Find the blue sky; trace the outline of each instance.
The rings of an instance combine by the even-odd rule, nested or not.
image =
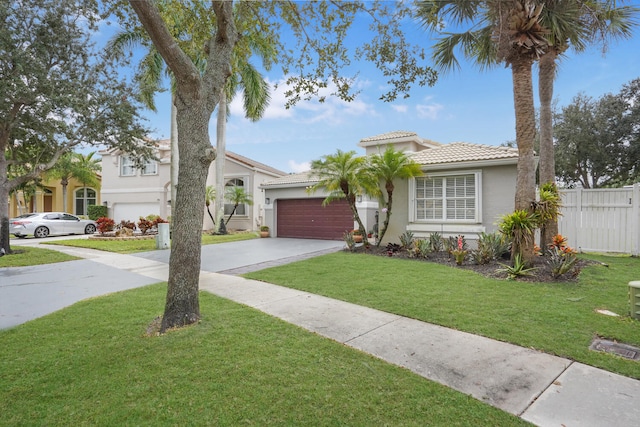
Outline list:
[[[397,130],[412,131],[423,137],[443,143],[458,141],[491,145],[497,145],[515,139],[515,132],[511,72],[503,67],[482,71],[460,58],[461,70],[441,75],[433,87],[414,87],[408,99],[399,99],[392,103],[386,103],[377,99],[385,91],[386,79],[371,65],[364,62],[356,65],[360,71],[357,82],[361,92],[354,102],[347,103],[331,97],[323,104],[313,101],[302,101],[290,110],[285,109],[284,87],[271,92],[271,103],[263,119],[255,123],[244,119],[239,95],[231,104],[231,114],[227,127],[227,149],[287,172],[299,172],[307,169],[309,162],[340,149],[365,153],[356,145],[362,138]],[[618,93],[623,85],[640,76],[640,29],[636,28],[632,39],[612,41],[604,54],[600,46],[593,46],[589,52],[577,54],[570,50],[561,61],[554,89],[554,98],[559,106],[567,105],[579,92],[597,98],[607,93]],[[170,96],[166,91],[156,97],[157,113],[145,110],[144,115],[155,130],[151,136],[155,138],[169,138]],[[265,75],[270,83],[282,82],[284,77],[278,67]],[[426,33],[414,29],[414,34],[424,40],[425,46],[430,47],[432,42]],[[215,146],[215,112],[210,125],[211,140]],[[534,92],[536,91],[537,69],[534,68]],[[535,104],[540,105],[535,92]]]

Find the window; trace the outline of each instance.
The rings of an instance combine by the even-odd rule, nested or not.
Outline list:
[[[478,193],[479,173],[471,173],[473,174],[433,176],[415,179],[415,219],[419,221],[454,221],[459,222],[478,221]]]
[[[155,175],[157,174],[158,166],[156,161],[154,160],[147,160],[144,164],[142,168],[142,175]]]
[[[230,215],[233,211],[235,204],[236,203],[229,199],[229,195],[232,194],[238,195],[237,190],[240,189],[244,190],[246,196],[246,190],[244,184],[244,180],[240,178],[235,178],[228,181],[225,185],[225,196],[226,202],[224,205],[224,215]],[[246,216],[247,214],[246,203],[240,203],[237,207],[234,215],[241,216]]]
[[[90,205],[96,205],[96,190],[89,188],[81,188],[75,191],[74,195],[75,203],[74,201],[75,211],[75,215],[87,215],[87,207]]]
[[[132,158],[128,156],[121,156],[120,159],[120,175],[123,176],[135,176],[135,166],[134,162]]]

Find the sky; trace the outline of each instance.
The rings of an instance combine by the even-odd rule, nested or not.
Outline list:
[[[458,55],[461,66],[459,70],[441,74],[433,87],[414,86],[408,99],[399,99],[389,104],[378,99],[385,92],[386,80],[371,64],[363,62],[354,65],[359,71],[356,83],[361,91],[357,98],[349,103],[330,97],[323,104],[316,101],[302,101],[290,109],[285,108],[284,85],[271,90],[271,102],[262,119],[256,123],[244,118],[239,94],[231,104],[226,133],[228,150],[266,164],[287,173],[301,172],[309,169],[309,162],[340,150],[354,150],[361,155],[365,151],[357,145],[362,138],[399,130],[415,132],[421,137],[443,143],[462,141],[477,144],[496,145],[515,140],[515,116],[513,102],[511,70],[502,66],[484,72]],[[558,107],[568,105],[577,94],[583,93],[596,99],[607,93],[618,93],[623,85],[640,76],[640,29],[635,27],[632,39],[611,41],[605,53],[600,46],[592,46],[588,52],[576,53],[570,50],[560,62],[554,88],[554,99]],[[170,95],[167,91],[156,96],[157,113],[148,110],[143,113],[154,132],[149,136],[159,139],[170,138]],[[430,50],[434,38],[415,25],[408,22],[408,30]],[[264,76],[272,84],[282,82],[285,77],[277,66]],[[533,66],[534,106],[539,107],[537,92],[537,67]],[[213,146],[216,138],[214,112],[210,124],[210,134]],[[112,25],[100,35],[105,40],[117,29]],[[628,3],[640,6],[640,0]]]

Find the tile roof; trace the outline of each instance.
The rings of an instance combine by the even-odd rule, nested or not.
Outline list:
[[[358,145],[362,147],[377,145],[381,143],[391,144],[396,142],[405,141],[412,141],[427,148],[443,145],[441,143],[431,140],[419,137],[416,132],[404,131],[394,131],[386,133],[364,138],[359,141]]]
[[[297,184],[310,184],[315,183],[319,179],[311,177],[311,172],[309,171],[299,173],[291,174],[269,181],[264,182],[261,186],[263,187],[268,186],[277,186]]]
[[[403,131],[396,131],[392,132],[386,133],[364,138],[359,141],[361,142],[365,142],[378,141],[394,139],[414,137],[418,137],[417,132]]]
[[[226,156],[239,162],[255,168],[263,170],[275,175],[283,176],[288,174],[287,173],[269,166],[265,164],[251,159],[233,152],[226,150]]]
[[[484,145],[461,142],[452,143],[428,149],[412,154],[411,158],[418,163],[424,165],[444,164],[453,163],[505,159],[512,159],[516,160],[518,157],[518,150],[514,148],[506,147]]]

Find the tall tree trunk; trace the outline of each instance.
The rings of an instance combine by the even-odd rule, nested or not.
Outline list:
[[[167,296],[161,329],[162,333],[171,327],[179,327],[197,322],[200,318],[198,289],[201,261],[201,238],[203,223],[203,210],[205,198],[206,180],[209,166],[215,157],[215,151],[209,141],[208,127],[209,115],[203,114],[204,108],[201,101],[178,107],[177,120],[178,124],[180,161],[179,165],[178,182],[189,183],[188,187],[178,186],[176,193],[175,211],[172,212],[172,238]]]
[[[62,191],[63,203],[63,211],[66,212],[67,212],[67,191],[68,181],[67,179],[63,179],[61,182]]]
[[[216,183],[215,184],[216,193],[215,204],[215,211],[218,226],[216,232],[223,233],[226,229],[223,224],[224,220],[224,201],[225,203],[224,192],[225,187],[224,178],[224,174],[226,155],[226,114],[227,106],[226,91],[223,89],[220,94],[220,100],[218,105],[217,122],[217,143],[216,147],[217,155],[215,163],[215,167],[216,171],[215,176]]]
[[[539,184],[555,183],[555,164],[553,138],[553,122],[551,105],[553,96],[553,88],[556,70],[556,63],[557,53],[555,49],[550,49],[539,59],[539,82],[538,87],[540,102],[540,137]],[[558,225],[557,218],[553,218],[542,225],[540,236],[540,247],[544,250],[552,242],[552,238],[558,233]]]
[[[516,140],[518,148],[517,178],[516,183],[515,210],[525,210],[531,212],[535,196],[535,170],[534,141],[536,132],[532,80],[532,59],[522,58],[512,62],[511,66],[512,72],[516,127]],[[534,255],[533,250],[533,239],[526,239],[525,243],[520,249],[520,254],[525,264],[531,264]]]
[[[390,220],[391,212],[392,214],[393,193],[394,187],[392,183],[387,183],[385,186],[387,193],[388,202],[386,207],[387,209],[382,229],[380,233],[377,241],[376,246],[380,246],[383,238],[386,233]]]
[[[171,117],[170,140],[171,161],[170,166],[171,206],[171,211],[173,216],[173,208],[175,205],[177,199],[177,195],[176,193],[178,185],[179,159],[177,120],[177,108],[175,104],[176,100],[175,91],[172,91],[171,106]]]
[[[11,253],[9,229],[9,203],[10,191],[7,172],[7,161],[4,155],[4,148],[0,153],[0,248],[4,249],[5,253],[7,254]]]

